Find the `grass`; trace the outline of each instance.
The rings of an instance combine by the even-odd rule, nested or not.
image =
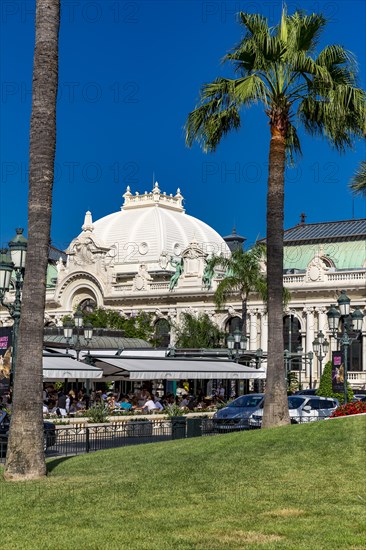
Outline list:
[[[253,431],[121,448],[65,459],[48,460],[49,474],[44,481],[12,484],[0,481],[2,517],[1,522],[1,546],[8,549],[95,549],[99,548],[145,550],[152,548],[192,550],[251,549],[364,549],[366,537],[366,491],[365,483],[366,417],[350,417],[330,421],[259,431]]]

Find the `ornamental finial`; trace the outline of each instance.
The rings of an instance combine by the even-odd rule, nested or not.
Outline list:
[[[84,222],[82,229],[85,232],[90,231],[91,233],[94,229],[94,226],[92,220],[92,215],[90,211],[87,211],[85,215]]]

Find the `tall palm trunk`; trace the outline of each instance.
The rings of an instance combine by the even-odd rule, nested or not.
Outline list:
[[[56,144],[56,101],[58,82],[58,38],[60,14],[60,0],[36,0],[36,34],[33,73],[32,106],[30,133],[28,220],[28,245],[22,301],[22,308],[19,332],[17,362],[14,380],[13,410],[4,477],[8,480],[23,480],[40,478],[46,474],[45,458],[43,448],[42,389],[43,374],[42,363],[44,316],[46,285],[46,276],[50,235],[55,148]]]
[[[263,420],[263,427],[269,427],[289,423],[289,418],[285,378],[284,361],[283,324],[279,322],[283,315],[283,238],[284,216],[284,182],[285,160],[285,136],[287,131],[283,128],[279,129],[275,124],[271,124],[271,134],[269,158],[269,168],[267,202],[267,272],[271,274],[267,281],[268,289],[268,355],[266,393]]]

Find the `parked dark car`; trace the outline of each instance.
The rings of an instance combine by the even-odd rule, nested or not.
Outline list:
[[[243,429],[248,429],[248,420],[252,413],[260,407],[264,399],[264,393],[257,393],[255,394],[249,394],[241,396],[234,400],[225,407],[217,411],[213,417],[213,424],[216,429],[222,431],[227,431]]]
[[[4,410],[0,410],[0,457],[3,458],[6,456],[8,437],[10,425],[11,416]],[[44,421],[44,448],[45,452],[51,446],[55,445],[56,439],[56,429],[53,423]]]

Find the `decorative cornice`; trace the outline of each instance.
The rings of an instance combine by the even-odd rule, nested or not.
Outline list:
[[[123,196],[124,202],[121,208],[123,210],[138,208],[155,205],[182,212],[184,212],[183,204],[183,197],[180,192],[180,189],[178,188],[175,196],[166,194],[166,192],[161,193],[158,182],[155,182],[154,189],[150,192],[146,192],[140,195],[137,191],[134,196],[131,192],[130,186],[128,186]]]

